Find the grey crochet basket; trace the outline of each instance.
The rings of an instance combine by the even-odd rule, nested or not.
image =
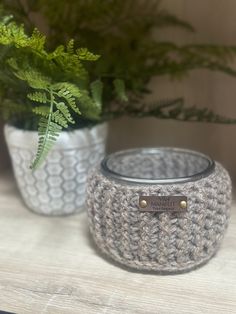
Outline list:
[[[207,262],[216,252],[221,242],[228,224],[231,202],[231,180],[226,170],[217,162],[202,154],[192,151],[174,148],[151,148],[149,149],[137,149],[124,151],[113,154],[104,159],[102,163],[92,171],[89,177],[87,203],[90,230],[97,245],[101,250],[117,262],[135,269],[156,271],[160,273],[175,273],[188,271]]]

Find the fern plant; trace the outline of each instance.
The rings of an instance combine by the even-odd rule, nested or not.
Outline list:
[[[34,28],[34,22],[30,13],[35,12],[42,15],[48,26],[48,32],[49,42],[52,49],[62,42],[66,43],[68,38],[74,38],[76,42],[90,49],[103,57],[95,64],[91,65],[91,74],[95,77],[101,77],[104,84],[104,105],[109,109],[112,102],[117,100],[113,87],[113,81],[118,78],[124,81],[128,93],[135,94],[139,96],[148,91],[148,83],[153,76],[167,76],[177,78],[187,75],[190,71],[201,68],[213,71],[220,71],[232,75],[236,74],[235,70],[231,66],[231,62],[235,55],[236,51],[235,47],[206,44],[194,44],[178,45],[173,41],[160,39],[164,28],[173,28],[188,32],[195,32],[194,27],[189,23],[180,19],[162,8],[161,0],[128,0],[124,1],[118,0],[70,0],[66,2],[54,0],[39,0],[35,1],[25,0],[26,5],[22,6],[18,0],[4,0],[10,9],[18,13],[18,18],[25,22],[29,28]]]
[[[32,34],[28,35],[22,26],[13,21],[11,16],[3,16],[0,22],[0,68],[1,98],[1,111],[3,116],[9,120],[15,122],[23,121],[22,128],[27,128],[27,121],[30,128],[36,127],[32,123],[37,124],[39,137],[38,148],[35,158],[30,168],[35,169],[39,167],[56,141],[62,130],[67,129],[72,125],[75,125],[75,120],[78,115],[90,121],[99,122],[102,105],[102,95],[103,85],[101,81],[97,80],[90,83],[88,72],[83,62],[94,62],[100,57],[92,53],[85,48],[75,48],[74,41],[70,40],[66,46],[60,45],[50,52],[46,48],[46,37],[35,28]]]

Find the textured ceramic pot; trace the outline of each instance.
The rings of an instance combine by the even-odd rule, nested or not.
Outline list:
[[[100,166],[96,167],[91,173],[88,180],[87,207],[91,232],[98,247],[111,258],[124,265],[141,270],[149,270],[161,273],[176,273],[188,271],[205,263],[217,252],[227,228],[230,215],[231,199],[231,181],[229,175],[223,166],[208,157],[197,152],[182,149],[168,148],[160,148],[158,149],[141,149],[124,151],[113,154],[104,159]]]
[[[24,131],[9,125],[5,125],[5,136],[12,161],[15,177],[20,191],[24,201],[28,208],[37,213],[47,215],[64,215],[78,212],[83,209],[86,197],[86,183],[88,170],[100,160],[104,156],[107,131],[107,124],[103,123],[91,128],[80,129],[70,132],[62,132],[57,142],[41,167],[33,172],[29,168],[30,164],[34,158],[37,147],[38,136],[36,131]]]

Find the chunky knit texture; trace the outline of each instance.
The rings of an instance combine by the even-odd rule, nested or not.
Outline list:
[[[172,273],[188,271],[208,261],[217,251],[227,227],[230,213],[231,199],[231,181],[227,171],[217,162],[215,168],[209,176],[196,181],[191,181],[186,183],[153,185],[147,184],[129,184],[108,178],[102,174],[99,166],[92,171],[89,177],[87,202],[88,214],[91,232],[98,247],[111,258],[124,265],[141,270],[150,270],[162,273]],[[188,207],[187,212],[181,213],[164,212],[160,213],[150,212],[141,212],[139,206],[139,199],[140,195],[153,195],[164,196],[177,195],[188,196]],[[200,166],[198,162],[181,162],[178,156],[179,163],[177,167],[172,167],[169,159],[169,168],[166,163],[168,158],[157,159],[159,164],[162,160],[166,167],[159,167],[159,173],[155,177],[164,171],[166,175],[171,175],[171,168],[175,176],[196,171]],[[132,163],[122,161],[112,166],[112,161],[109,166],[122,174],[132,175],[132,169],[136,171],[139,166],[139,172],[148,173],[147,169],[151,169],[149,175],[155,173],[150,162],[137,162],[136,166],[132,168]],[[190,170],[190,164],[194,169]]]

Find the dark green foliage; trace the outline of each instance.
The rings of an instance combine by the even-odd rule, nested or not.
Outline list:
[[[94,81],[91,85],[91,88],[92,94],[94,101],[97,106],[97,107],[99,111],[102,106],[102,97],[103,87],[103,83],[99,80]],[[96,112],[96,107],[95,110]]]
[[[148,105],[139,103],[132,107],[126,106],[115,108],[113,110],[112,115],[118,117],[125,115],[132,117],[137,117],[141,118],[148,117],[153,117],[161,119],[172,119],[180,121],[197,122],[203,122],[225,124],[236,124],[236,119],[227,118],[216,114],[209,109],[205,108],[198,108],[195,106],[185,107],[183,99],[179,98],[180,99],[165,100],[159,101],[154,104]]]
[[[125,107],[127,111],[122,113],[125,115],[134,108],[137,101],[142,103],[144,94],[148,92],[148,84],[152,77],[167,75],[172,78],[181,78],[187,75],[190,71],[201,68],[213,71],[220,71],[230,75],[235,75],[236,71],[231,65],[236,53],[236,47],[221,46],[208,44],[190,45],[178,45],[170,40],[161,40],[159,36],[164,28],[173,28],[188,32],[195,32],[191,24],[162,9],[161,1],[157,0],[70,0],[66,1],[50,0],[26,1],[26,6],[22,7],[17,0],[4,0],[11,12],[16,12],[19,19],[27,25],[29,29],[33,29],[34,24],[29,16],[27,21],[27,12],[35,12],[42,15],[48,26],[49,30],[47,35],[49,39],[48,44],[51,50],[62,43],[66,44],[69,38],[75,38],[67,45],[67,51],[73,50],[74,43],[87,47],[97,54],[102,56],[97,63],[93,63],[89,68],[94,81],[99,77],[103,84],[103,108],[102,115],[105,119],[109,111],[109,117],[112,118],[114,103],[122,103],[127,101],[129,95],[129,101]],[[80,61],[85,57],[91,60],[96,59],[96,55],[90,55],[86,49],[79,49]],[[141,111],[136,115],[142,115]],[[59,51],[64,48],[60,46]]]
[[[117,97],[120,101],[127,102],[128,100],[128,98],[126,94],[125,84],[123,80],[119,79],[115,79],[113,83],[114,83],[115,90]]]
[[[40,0],[36,1],[28,1],[28,10],[38,12],[43,15],[50,29],[48,35],[50,39],[49,43],[52,49],[61,42],[66,43],[68,38],[74,38],[75,42],[90,49],[103,57],[99,61],[91,66],[91,72],[95,78],[100,77],[104,84],[104,99],[106,107],[110,106],[111,102],[118,99],[112,88],[114,79],[122,79],[129,93],[142,94],[147,88],[147,84],[153,76],[160,76],[167,75],[171,77],[183,77],[192,70],[202,68],[217,71],[221,71],[232,75],[236,74],[235,70],[230,65],[236,51],[235,47],[227,47],[207,44],[203,45],[178,45],[172,41],[159,39],[163,28],[175,28],[181,31],[193,32],[194,28],[189,23],[178,18],[163,9],[159,0],[71,0],[66,1],[50,0]]]

